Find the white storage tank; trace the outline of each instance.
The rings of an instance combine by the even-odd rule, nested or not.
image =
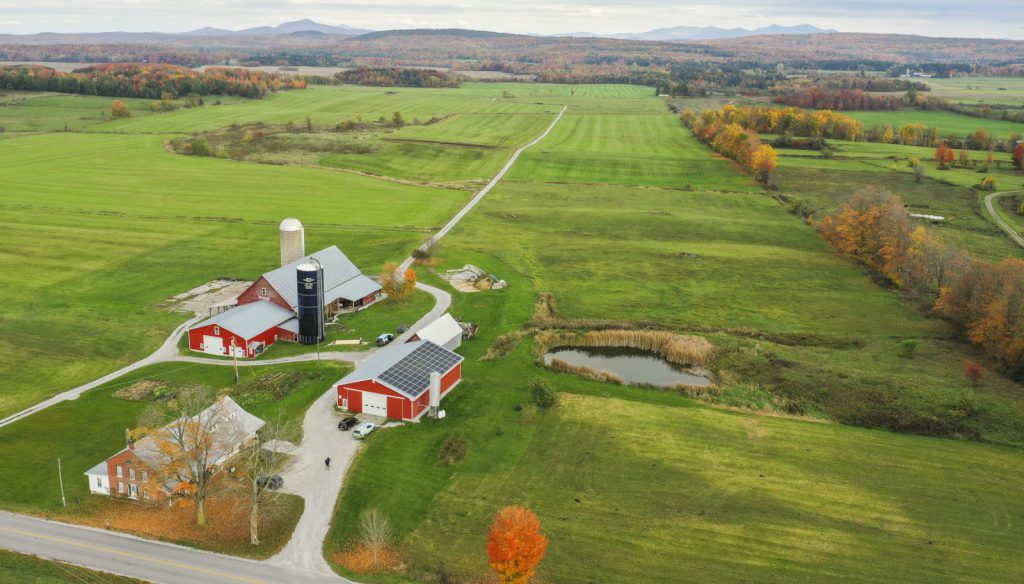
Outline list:
[[[301,222],[294,218],[285,218],[280,225],[280,243],[281,265],[284,266],[301,259],[305,256],[304,239],[304,228]]]

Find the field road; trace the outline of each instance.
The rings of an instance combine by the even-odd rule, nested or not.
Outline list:
[[[1020,246],[1024,248],[1024,238],[1007,222],[1001,216],[994,207],[994,199],[1000,196],[1021,191],[1003,191],[1005,192],[992,193],[985,196],[984,201],[985,206],[989,214],[994,220],[1010,237],[1014,241]]]
[[[189,548],[100,529],[67,524],[3,512],[0,512],[0,547],[45,558],[57,560],[123,576],[155,582],[177,583],[184,582],[200,582],[212,584],[282,584],[286,583],[309,584],[352,584],[348,580],[333,574],[315,573],[280,564],[272,560],[258,561],[199,551]]]
[[[419,249],[427,249],[436,243],[464,218],[489,192],[504,177],[524,151],[538,143],[548,136],[560,120],[569,106],[564,106],[546,130],[535,139],[516,150],[512,156],[498,174],[465,205],[440,231],[428,239]],[[401,274],[412,265],[414,259],[411,255],[398,267]]]

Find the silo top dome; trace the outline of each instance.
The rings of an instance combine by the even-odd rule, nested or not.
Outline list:
[[[286,218],[281,222],[280,227],[280,231],[299,231],[303,229],[302,223],[298,220],[294,218]]]

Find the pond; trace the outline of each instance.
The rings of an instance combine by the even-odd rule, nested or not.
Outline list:
[[[672,387],[680,385],[708,386],[712,381],[707,377],[688,370],[682,366],[670,363],[658,355],[650,352],[636,349],[616,347],[561,347],[550,350],[544,357],[544,363],[550,365],[554,358],[575,366],[583,366],[595,371],[611,372],[621,378],[628,384],[645,384],[662,387]]]

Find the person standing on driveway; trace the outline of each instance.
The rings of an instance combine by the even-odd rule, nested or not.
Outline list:
[[[328,457],[325,460],[325,469],[328,470],[330,469],[330,465],[331,459],[332,458]]]

